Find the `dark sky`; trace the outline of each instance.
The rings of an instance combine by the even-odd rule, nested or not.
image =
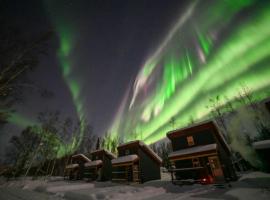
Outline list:
[[[87,116],[88,121],[94,128],[95,133],[101,135],[109,125],[123,97],[124,93],[134,80],[137,73],[147,56],[153,52],[173,24],[175,19],[180,15],[184,7],[186,1],[176,0],[164,1],[166,0],[56,0],[49,8],[44,6],[46,0],[7,0],[2,3],[2,16],[9,18],[10,24],[17,26],[27,33],[41,32],[51,29],[58,30],[53,19],[66,19],[66,23],[70,24],[74,28],[73,32],[76,36],[72,58],[73,75],[80,84],[81,91],[80,96],[84,101],[84,110]],[[24,102],[16,106],[18,113],[28,119],[32,120],[36,119],[37,113],[46,110],[60,110],[64,117],[70,116],[76,118],[77,116],[74,104],[68,87],[62,75],[59,58],[57,56],[57,51],[59,47],[58,34],[55,30],[55,37],[50,40],[48,55],[40,57],[40,65],[33,73],[29,74],[29,78],[34,81],[37,86],[48,89],[54,93],[53,99],[45,99],[40,97],[34,92],[25,92],[26,97]],[[16,133],[15,129],[8,127],[8,133],[1,134],[1,142],[8,141],[9,136]]]

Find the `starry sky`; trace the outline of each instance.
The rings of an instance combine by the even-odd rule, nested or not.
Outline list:
[[[95,134],[101,135],[108,130],[113,136],[120,135],[126,140],[141,139],[148,143],[159,140],[172,128],[170,122],[173,117],[178,128],[188,125],[192,121],[198,121],[209,118],[210,111],[206,109],[210,99],[222,94],[222,105],[228,102],[235,103],[235,97],[242,85],[247,86],[256,96],[255,101],[261,100],[269,96],[269,49],[270,28],[266,25],[270,18],[270,7],[268,1],[244,0],[209,0],[205,1],[175,0],[166,1],[162,0],[31,0],[24,1],[16,0],[4,1],[2,15],[9,18],[10,22],[27,32],[35,32],[53,30],[55,34],[49,43],[48,55],[41,57],[39,67],[29,75],[30,79],[40,87],[48,89],[54,93],[54,97],[50,99],[41,98],[36,94],[25,91],[25,101],[17,105],[15,115],[6,129],[5,133],[1,135],[1,143],[6,143],[10,135],[18,133],[18,129],[30,124],[34,124],[38,112],[46,110],[59,110],[63,117],[85,120],[93,126]]]

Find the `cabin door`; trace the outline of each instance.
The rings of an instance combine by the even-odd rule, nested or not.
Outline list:
[[[133,175],[133,181],[135,182],[139,182],[140,181],[139,172],[140,174],[139,170],[139,166],[136,164],[134,164],[132,168],[134,169],[132,169]]]
[[[217,156],[210,156],[212,157],[208,157],[208,159],[211,169],[213,176],[213,177],[216,181],[218,180],[222,180],[223,178],[223,171],[220,164],[219,160]]]

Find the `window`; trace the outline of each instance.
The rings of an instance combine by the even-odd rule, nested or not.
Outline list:
[[[195,144],[194,141],[193,136],[187,136],[187,140],[188,146],[193,146]]]
[[[125,150],[125,155],[129,155],[130,154],[130,150],[128,149]]]
[[[193,167],[200,167],[200,163],[199,158],[194,158],[192,159]]]

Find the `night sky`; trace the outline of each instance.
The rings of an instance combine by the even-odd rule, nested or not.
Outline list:
[[[170,129],[182,127],[211,118],[211,110],[209,110],[209,99],[220,97],[219,105],[223,106],[230,102],[235,108],[243,105],[236,98],[245,86],[252,92],[254,102],[262,100],[270,96],[270,54],[270,3],[266,0],[198,0],[191,1],[169,0],[63,0],[31,0],[25,1],[7,0],[2,4],[1,13],[5,18],[9,18],[10,24],[20,27],[23,31],[31,33],[53,30],[54,35],[49,44],[48,55],[41,56],[39,67],[27,76],[35,83],[36,87],[45,88],[54,93],[54,98],[41,98],[36,92],[24,91],[24,102],[16,105],[16,111],[1,136],[1,144],[6,144],[11,135],[18,134],[18,130],[30,124],[35,124],[37,113],[46,110],[50,111],[59,110],[64,118],[69,116],[75,119],[85,120],[93,126],[95,134],[102,135],[107,131],[113,136],[120,136],[126,141],[137,139],[142,139],[148,144],[163,138]]]
[[[57,55],[59,47],[59,34],[56,26],[61,26],[63,22],[71,28],[75,38],[71,54],[72,62],[72,78],[78,82],[80,89],[80,97],[83,102],[87,120],[94,128],[94,133],[100,135],[104,133],[112,121],[125,92],[131,85],[140,67],[147,57],[154,49],[167,31],[173,24],[174,19],[184,8],[185,1],[159,1],[155,0],[149,1],[139,0],[133,1],[119,0],[115,1],[109,0],[102,1],[98,0],[68,0],[46,1],[29,0],[25,1],[17,0],[3,1],[1,16],[8,17],[11,23],[19,27],[26,32],[40,32],[54,29],[55,35],[50,42],[48,53],[40,58],[40,66],[27,76],[39,87],[46,88],[54,93],[54,97],[50,99],[41,98],[37,93],[25,91],[25,101],[16,105],[16,114],[22,117],[25,122],[24,127],[28,123],[34,123],[38,112],[48,110],[60,110],[64,117],[78,118],[72,95],[64,78],[61,71],[61,64]],[[9,136],[19,133],[17,128],[21,129],[20,122],[12,123],[5,128],[5,133],[1,134],[1,147],[9,140]]]

